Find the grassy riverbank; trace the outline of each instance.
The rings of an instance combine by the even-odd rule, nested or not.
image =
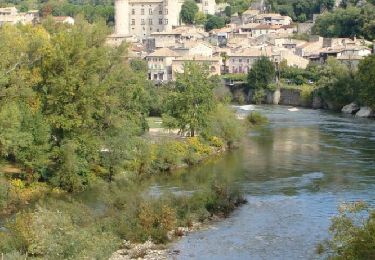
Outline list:
[[[184,196],[168,193],[152,196],[147,193],[148,182],[135,176],[120,175],[111,183],[98,181],[83,193],[75,195],[64,193],[57,197],[49,196],[39,200],[34,207],[18,212],[15,217],[6,222],[5,229],[0,234],[0,252],[5,253],[5,259],[22,259],[26,256],[30,257],[54,259],[58,258],[69,259],[88,258],[103,259],[107,258],[120,247],[123,240],[141,243],[151,239],[154,243],[165,243],[169,241],[168,234],[181,226],[189,227],[195,222],[203,222],[216,215],[225,217],[238,206],[245,202],[239,192],[222,183],[213,182],[204,189],[196,192],[190,196]]]

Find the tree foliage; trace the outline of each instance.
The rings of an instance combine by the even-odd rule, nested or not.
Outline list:
[[[211,31],[209,30],[223,28],[225,25],[225,19],[223,17],[219,16],[212,15],[208,15],[207,18],[207,22],[206,20],[205,27],[206,31]]]
[[[184,72],[177,75],[175,91],[170,95],[167,104],[166,113],[175,118],[178,124],[179,128],[182,132],[189,131],[190,136],[194,136],[196,131],[200,130],[207,124],[206,120],[210,112],[214,110],[215,106],[215,101],[213,93],[213,90],[215,86],[215,82],[212,78],[208,77],[209,73],[208,66],[199,64],[194,62],[186,63],[184,67]]]
[[[273,63],[267,57],[263,56],[261,58],[255,61],[248,74],[248,83],[249,87],[257,90],[262,89],[267,89],[272,82],[274,81],[275,77],[275,67]]]
[[[313,28],[313,32],[325,37],[362,37],[371,40],[375,39],[375,25],[374,21],[375,17],[375,6],[372,4],[368,4],[362,7],[357,7],[349,5],[346,9],[340,8],[331,13],[326,13],[320,16],[316,22]]]
[[[196,14],[198,13],[199,9],[195,1],[193,0],[186,0],[183,4],[181,8],[180,15],[181,21],[187,24],[193,24],[195,20]]]
[[[332,10],[335,4],[335,0],[268,0],[268,6],[271,6],[272,11],[280,13],[283,15],[287,15],[291,17],[295,21],[301,22],[305,22],[305,21],[313,18],[313,14],[319,14],[321,10]]]
[[[375,212],[368,207],[364,202],[356,202],[355,203],[343,204],[339,208],[339,215],[333,218],[329,231],[332,233],[332,239],[328,240],[318,246],[320,253],[326,253],[330,259],[338,259],[336,260],[345,259],[373,259],[375,255]]]
[[[375,74],[375,56],[371,55],[363,60],[359,65],[358,71],[357,78],[360,83],[360,91],[359,95],[362,102],[366,105],[370,106],[375,109],[375,84],[374,80]]]
[[[27,180],[45,179],[69,191],[78,191],[84,189],[92,175],[101,174],[92,169],[94,164],[112,174],[117,164],[121,165],[126,158],[126,153],[113,154],[120,150],[132,150],[129,146],[134,138],[146,129],[144,117],[148,112],[148,93],[146,89],[147,85],[143,69],[134,70],[122,60],[127,48],[112,49],[104,45],[108,30],[104,23],[89,24],[78,17],[77,25],[71,28],[55,25],[47,26],[48,30],[41,26],[4,26],[0,28],[0,49],[4,58],[0,63],[0,154],[3,158],[20,167]],[[102,151],[108,151],[117,160],[112,160],[111,169],[103,160]],[[113,142],[111,138],[118,141]]]

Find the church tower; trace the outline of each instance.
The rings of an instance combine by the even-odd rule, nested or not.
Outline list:
[[[115,0],[115,34],[117,35],[126,36],[124,35],[129,35],[129,0]]]

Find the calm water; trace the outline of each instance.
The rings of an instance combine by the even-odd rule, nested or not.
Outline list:
[[[254,131],[244,141],[243,148],[202,167],[182,172],[172,179],[159,180],[157,185],[153,186],[153,190],[169,190],[177,192],[193,192],[214,179],[238,184],[245,193],[249,203],[238,210],[228,219],[216,224],[212,228],[194,233],[174,244],[173,248],[181,251],[179,259],[318,259],[314,252],[316,243],[328,236],[328,229],[331,217],[337,213],[337,207],[341,202],[363,200],[375,206],[375,121],[342,116],[321,111],[302,109],[296,112],[289,112],[287,107],[271,106],[263,107],[254,107],[269,117],[271,124],[265,129]]]

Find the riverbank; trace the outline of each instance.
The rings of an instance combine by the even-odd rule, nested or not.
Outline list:
[[[305,84],[300,86],[283,86],[279,89],[273,91],[267,90],[266,95],[262,101],[263,104],[280,105],[291,106],[308,108],[317,109],[322,109],[331,111],[336,112],[341,112],[348,115],[351,115],[362,118],[375,118],[375,110],[370,107],[366,106],[361,106],[354,102],[339,105],[331,100],[323,92],[323,88],[318,88],[313,85],[309,85]],[[248,100],[250,103],[254,103],[254,98],[251,90],[248,95]]]
[[[12,202],[7,200],[8,215],[18,213],[9,218],[3,218],[4,225],[0,231],[0,250],[6,258],[11,258],[18,254],[21,258],[25,255],[52,258],[59,256],[66,258],[107,258],[123,244],[122,240],[130,241],[139,247],[143,242],[151,240],[157,245],[166,244],[171,238],[170,233],[178,235],[182,226],[190,228],[197,223],[202,223],[217,216],[227,217],[230,213],[245,201],[241,196],[240,192],[227,183],[212,179],[193,194],[180,195],[165,191],[161,194],[150,194],[149,189],[153,178],[163,178],[170,179],[176,170],[199,168],[203,164],[233,148],[233,142],[230,147],[225,140],[215,136],[205,139],[198,137],[174,138],[166,136],[156,138],[145,135],[145,137],[150,144],[148,152],[143,154],[150,156],[135,165],[135,169],[143,169],[142,172],[124,172],[113,177],[111,181],[107,182],[99,178],[93,179],[85,191],[78,193],[61,192],[54,195],[49,191],[56,191],[47,185],[48,191],[39,190],[34,198],[27,201],[24,196],[19,196],[20,201],[24,203],[23,207],[18,204],[10,208]],[[18,195],[27,193],[32,186],[12,175],[7,184],[9,188],[7,192],[11,191]],[[75,240],[74,247],[68,243]]]

